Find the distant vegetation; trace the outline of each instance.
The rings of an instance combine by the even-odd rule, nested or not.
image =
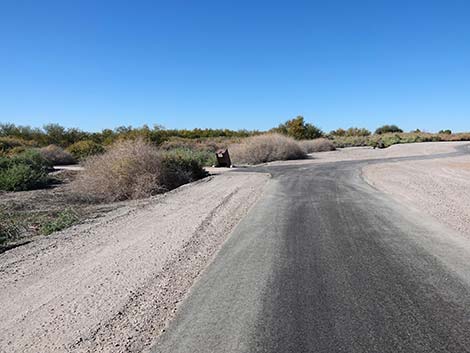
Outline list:
[[[271,129],[270,132],[283,134],[293,138],[297,140],[307,140],[319,138],[324,136],[323,131],[319,128],[312,124],[305,122],[303,116],[297,116],[296,118],[289,120],[275,128]]]
[[[361,136],[363,137],[371,135],[370,131],[364,128],[351,127],[346,130],[340,128],[336,130],[331,131],[328,135],[335,137],[350,137]]]
[[[377,128],[373,134],[365,128],[353,127],[346,129],[339,128],[328,133],[323,132],[320,128],[308,122],[301,116],[297,116],[266,132],[242,130],[216,129],[165,129],[158,125],[151,128],[147,126],[136,128],[122,126],[114,129],[105,129],[99,132],[86,132],[76,128],[65,128],[56,124],[49,124],[41,128],[35,128],[10,124],[0,124],[0,190],[17,191],[45,187],[50,181],[47,173],[52,165],[61,165],[81,162],[90,165],[90,159],[100,155],[111,158],[113,149],[124,141],[142,141],[158,150],[160,167],[167,165],[167,170],[182,168],[183,164],[192,168],[216,164],[214,151],[230,146],[232,156],[235,163],[247,163],[252,164],[275,160],[304,158],[306,153],[333,150],[337,148],[357,146],[370,146],[383,148],[400,143],[470,140],[470,134],[455,134],[448,130],[442,130],[437,133],[422,132],[418,129],[406,134],[397,125],[385,125]],[[180,179],[180,169],[178,173],[168,174],[164,183],[159,175],[158,186],[170,189],[186,180],[192,180],[192,177]],[[156,189],[151,185],[151,191],[126,191],[129,196],[118,195],[115,199],[134,198],[140,193],[145,194],[154,193]],[[117,167],[124,168],[117,159],[112,166],[104,162],[110,171],[102,173],[108,178]],[[174,182],[170,180],[168,175],[174,175]],[[164,154],[166,159],[161,159]]]
[[[121,127],[94,132],[87,132],[74,128],[65,128],[56,124],[50,124],[40,128],[0,123],[0,191],[20,191],[44,188],[60,182],[67,184],[62,188],[52,188],[43,195],[54,195],[50,201],[39,192],[36,200],[41,200],[36,209],[21,209],[7,197],[0,205],[0,253],[12,246],[26,234],[45,235],[68,227],[96,213],[101,206],[92,204],[98,202],[109,202],[141,198],[167,191],[205,176],[204,166],[216,164],[215,151],[228,147],[234,164],[256,164],[278,160],[307,158],[307,153],[332,151],[337,148],[357,146],[370,146],[382,148],[401,143],[436,141],[457,141],[470,140],[470,134],[457,133],[444,129],[436,133],[427,133],[418,129],[407,133],[395,125],[383,125],[373,132],[361,127],[340,128],[326,133],[312,123],[306,122],[302,116],[297,116],[266,132],[257,131],[218,129],[168,130],[158,125],[152,128],[145,126],[137,128]],[[86,167],[84,171],[51,173],[53,165],[64,165],[78,163]],[[19,204],[27,205],[29,196],[34,193],[18,194]]]
[[[0,124],[0,138],[7,137],[14,140],[10,142],[16,145],[26,143],[38,147],[42,147],[53,144],[61,147],[66,148],[80,141],[90,141],[103,146],[109,145],[119,140],[141,138],[156,145],[158,145],[175,138],[195,140],[193,139],[234,138],[242,138],[255,135],[262,133],[258,131],[239,130],[237,131],[226,129],[194,129],[190,130],[184,129],[166,129],[156,124],[152,129],[145,125],[139,128],[121,126],[114,129],[105,129],[100,132],[86,132],[76,128],[65,128],[57,124],[50,124],[46,125],[41,128],[34,128],[27,126],[19,126],[12,124]],[[0,150],[7,145],[9,141],[0,141]]]
[[[382,135],[380,134],[391,133],[403,133],[403,130],[398,127],[399,126],[393,125],[383,125],[375,130],[375,134]]]
[[[13,124],[0,124],[0,156],[6,156],[18,154],[32,148],[39,148],[53,145],[69,154],[77,161],[81,161],[91,156],[105,152],[109,146],[118,141],[140,138],[164,150],[180,149],[189,153],[196,152],[201,163],[208,165],[215,163],[213,153],[218,149],[241,142],[245,138],[264,134],[265,132],[258,131],[219,129],[166,129],[156,124],[152,129],[147,126],[136,128],[123,126],[113,129],[105,129],[99,132],[86,132],[76,128],[65,128],[56,124],[49,124],[41,128],[34,128],[27,126],[17,126]],[[337,147],[360,146],[374,146],[380,138],[386,146],[397,143],[405,143],[414,142],[468,140],[468,134],[454,134],[449,130],[441,130],[437,133],[428,133],[417,129],[409,133],[404,133],[402,129],[395,125],[384,125],[377,128],[373,134],[368,129],[357,127],[351,127],[347,129],[340,128],[327,133],[323,132],[320,128],[308,122],[300,115],[273,128],[269,132],[282,134],[297,140],[310,140],[318,138],[327,138]]]

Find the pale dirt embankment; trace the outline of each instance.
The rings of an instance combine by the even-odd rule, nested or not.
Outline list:
[[[403,161],[399,162],[375,164],[367,166],[363,169],[363,175],[366,181],[379,190],[388,194],[396,200],[407,206],[431,216],[441,223],[447,225],[465,235],[470,237],[470,155],[442,158],[418,161]],[[427,153],[442,153],[442,147],[454,147],[470,143],[449,143],[445,146],[438,142],[426,145]],[[415,144],[417,149],[423,144]],[[403,145],[404,148],[409,145]]]
[[[177,307],[198,275],[205,267],[238,222],[258,199],[269,176],[265,174],[245,173],[225,173],[183,187],[144,203],[131,204],[104,217],[33,242],[0,255],[0,352],[142,352],[155,339],[175,312]]]

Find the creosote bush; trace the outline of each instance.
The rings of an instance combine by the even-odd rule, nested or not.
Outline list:
[[[13,155],[23,152],[28,149],[36,144],[31,141],[27,141],[20,138],[7,136],[5,137],[0,137],[0,156]]]
[[[162,153],[162,161],[160,177],[159,183],[164,189],[169,190],[173,189],[189,182],[203,178],[207,176],[207,172],[201,167],[204,160],[198,153],[190,150],[173,150]]]
[[[48,177],[48,172],[50,165],[41,155],[37,150],[26,150],[25,152],[9,157],[0,157],[0,190],[11,191],[22,191],[40,188],[45,186],[51,181]]]
[[[319,139],[309,140],[305,140],[299,141],[300,146],[303,148],[306,153],[323,152],[329,151],[333,151],[336,149],[334,143],[328,139],[324,138],[317,138]]]
[[[66,149],[76,160],[84,160],[89,157],[95,155],[103,153],[105,150],[102,145],[90,140],[86,140],[82,141],[79,141],[73,144]]]
[[[279,160],[285,160],[302,159],[307,158],[306,153],[294,139],[280,134],[272,133],[250,137],[243,140],[239,144],[235,144],[229,147],[231,157],[234,163],[256,164]]]
[[[199,179],[206,175],[199,162],[190,156],[174,155],[160,151],[154,146],[140,139],[120,141],[111,146],[104,154],[93,156],[87,159],[84,164],[85,169],[71,185],[72,192],[81,198],[91,201],[105,201],[109,202],[142,198],[170,190],[186,183]]]

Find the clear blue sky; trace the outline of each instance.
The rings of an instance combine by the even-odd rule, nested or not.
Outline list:
[[[443,0],[297,1],[216,0],[210,1],[124,1],[76,0],[72,1],[0,0],[0,121],[39,126],[50,122],[90,130],[123,125],[161,124],[168,128],[218,127],[257,129],[268,129],[293,116],[300,115],[327,131],[339,127],[359,126],[372,129],[384,123],[396,123],[406,130],[419,128],[431,131],[447,127],[457,131],[470,130],[470,1]]]

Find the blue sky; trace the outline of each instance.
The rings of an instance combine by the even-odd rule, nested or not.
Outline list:
[[[98,0],[52,1],[0,0],[0,122],[37,126],[54,121],[65,126],[93,130],[124,125],[161,124],[168,128],[221,127],[236,129],[268,129],[293,116],[300,115],[327,131],[339,127],[359,126],[372,129],[384,123],[396,123],[406,130],[418,128],[432,131],[447,128],[457,131],[470,130],[470,2],[462,0],[422,1],[379,0],[361,1],[177,1],[102,1]]]

